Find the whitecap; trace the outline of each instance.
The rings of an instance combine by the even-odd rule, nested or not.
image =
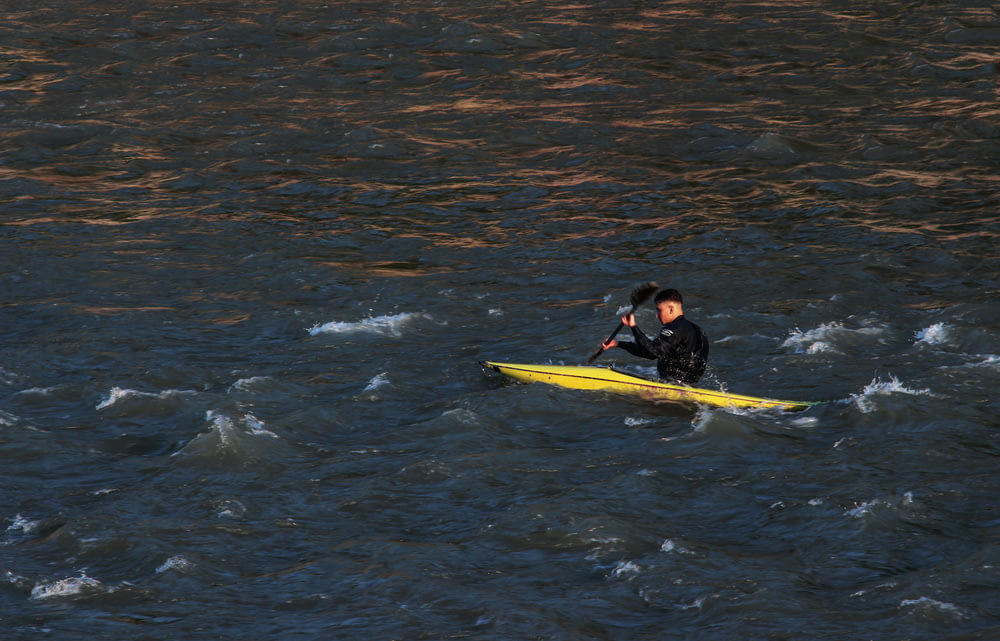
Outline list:
[[[249,392],[255,389],[265,389],[271,384],[272,380],[270,377],[264,376],[252,376],[254,377],[243,378],[238,380],[230,386],[228,392],[239,391]]]
[[[371,379],[363,390],[363,393],[367,393],[372,392],[382,387],[390,384],[387,372],[382,372]]]
[[[979,362],[969,363],[968,366],[973,367],[982,367],[990,369],[1000,369],[1000,356],[991,354],[987,355],[980,355],[981,360]]]
[[[926,615],[932,615],[943,614],[963,619],[966,615],[966,611],[962,608],[952,603],[941,601],[923,596],[915,599],[905,599],[900,602],[900,608],[907,609]]]
[[[713,417],[713,413],[709,408],[700,405],[692,421],[692,425],[695,432],[705,432],[707,429]]]
[[[234,457],[248,461],[258,458],[269,459],[275,456],[274,448],[262,441],[260,437],[280,439],[278,435],[266,429],[264,422],[250,413],[236,419],[225,414],[210,410],[206,414],[206,418],[211,424],[207,432],[199,434],[171,456],[211,456],[220,455],[228,457]]]
[[[111,389],[107,398],[100,402],[96,407],[97,410],[101,410],[111,406],[123,399],[133,395],[139,395],[143,393],[132,390],[127,390],[116,386]]]
[[[624,424],[629,427],[638,427],[655,423],[655,420],[650,418],[644,418],[626,417],[624,420]]]
[[[20,377],[20,375],[10,370],[0,367],[0,385],[13,385]]]
[[[888,380],[884,381],[876,376],[860,393],[851,395],[852,402],[864,413],[870,413],[876,409],[875,398],[881,396],[888,396],[893,394],[920,395],[930,395],[930,389],[913,389],[906,386],[895,376],[891,376]]]
[[[789,348],[796,353],[815,354],[827,352],[840,352],[839,347],[856,339],[869,340],[882,334],[887,330],[883,327],[873,326],[862,327],[855,329],[846,328],[841,322],[834,321],[829,323],[825,323],[813,329],[804,331],[798,328],[790,332],[788,337],[782,343],[782,347]]]
[[[195,394],[191,391],[187,391],[171,389],[165,390],[159,393],[152,393],[123,388],[115,386],[110,391],[108,396],[96,406],[96,410],[102,410],[114,406],[119,403],[127,400],[139,398],[145,399],[168,400],[182,395]]]
[[[673,553],[684,554],[692,554],[692,552],[686,548],[685,548],[672,539],[669,538],[664,540],[660,547],[660,551],[667,554]]]
[[[18,532],[22,534],[28,534],[38,527],[41,521],[35,521],[25,518],[21,514],[17,514],[7,529],[8,532]]]
[[[19,420],[17,416],[3,410],[0,410],[0,426],[12,426],[16,424]]]
[[[170,571],[188,572],[194,567],[194,564],[182,555],[176,555],[169,558],[156,569],[156,573],[161,574]]]
[[[356,322],[348,322],[334,321],[314,326],[308,330],[309,334],[314,336],[322,334],[350,334],[363,333],[394,337],[402,337],[404,328],[416,320],[430,317],[426,314],[408,312],[392,315],[386,315],[366,318]]]
[[[632,561],[619,561],[612,572],[612,576],[619,578],[625,576],[635,575],[640,573],[641,569],[637,564]]]
[[[858,519],[863,518],[872,512],[875,507],[887,505],[886,503],[880,499],[874,499],[871,501],[862,503],[846,511],[847,515]]]
[[[37,397],[49,397],[54,395],[59,388],[54,386],[52,387],[34,387],[23,390],[17,393],[18,396]]]
[[[943,323],[935,323],[915,333],[916,343],[925,343],[931,345],[939,345],[947,342],[950,334],[950,328]]]
[[[804,331],[798,328],[790,332],[788,337],[782,342],[782,347],[790,348],[797,353],[814,354],[834,350],[830,341],[834,332],[844,329],[840,322],[830,322],[810,330]]]
[[[277,439],[278,435],[271,431],[266,429],[264,421],[251,414],[247,414],[243,416],[243,422],[252,434],[259,436],[265,436]]]
[[[876,510],[898,513],[912,510],[916,505],[914,498],[913,493],[908,491],[901,496],[898,501],[894,502],[889,500],[878,498],[857,505],[853,508],[846,510],[846,514],[854,518],[861,519],[875,514]]]
[[[35,584],[31,592],[31,598],[37,600],[59,597],[69,597],[95,593],[114,591],[107,588],[99,581],[88,576],[82,571],[80,577],[71,577],[51,582]]]
[[[246,515],[247,509],[243,503],[237,500],[226,500],[219,503],[216,507],[216,515],[218,518],[241,519]]]

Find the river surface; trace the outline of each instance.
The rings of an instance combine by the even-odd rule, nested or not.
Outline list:
[[[566,3],[462,0],[295,2],[0,2],[0,314],[0,639],[388,640],[992,640],[1000,638],[1000,191],[999,16],[992,2],[623,0]],[[683,291],[686,311],[712,338],[712,358],[703,385],[753,395],[825,402],[801,413],[712,409],[515,383],[482,373],[478,360],[581,364],[612,330],[633,286],[649,280]],[[615,349],[598,363],[650,367]],[[651,334],[657,323],[647,306],[638,321]]]

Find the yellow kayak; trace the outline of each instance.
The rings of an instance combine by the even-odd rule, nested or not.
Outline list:
[[[480,365],[522,382],[541,382],[573,389],[603,391],[637,396],[643,399],[655,401],[673,401],[697,403],[722,407],[777,409],[787,411],[799,411],[807,409],[817,403],[761,398],[656,381],[604,367],[521,364],[480,361]]]

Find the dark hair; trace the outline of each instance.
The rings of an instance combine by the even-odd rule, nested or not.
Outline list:
[[[680,292],[675,289],[661,289],[656,295],[654,299],[654,304],[658,305],[660,303],[665,301],[674,302],[683,305],[683,298]]]

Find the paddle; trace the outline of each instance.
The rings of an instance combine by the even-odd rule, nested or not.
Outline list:
[[[652,281],[643,284],[635,288],[631,293],[629,303],[630,308],[623,313],[633,313],[655,293],[659,287],[657,283]],[[604,350],[602,345],[585,361],[584,365],[590,365]],[[625,325],[620,321],[618,325],[605,342],[612,340],[622,329]]]

